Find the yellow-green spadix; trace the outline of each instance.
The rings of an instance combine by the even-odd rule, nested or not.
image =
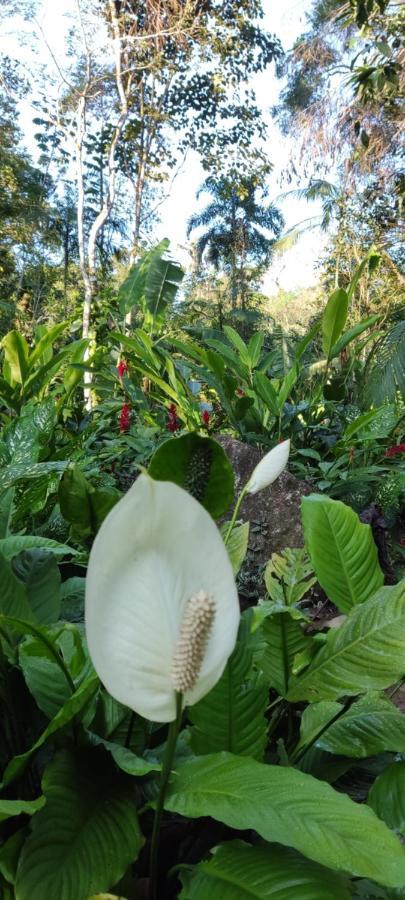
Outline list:
[[[232,568],[220,533],[208,512],[188,493],[173,483],[155,481],[143,473],[128,492],[106,517],[92,547],[87,575],[85,613],[87,638],[91,659],[102,682],[113,697],[148,719],[159,722],[173,721],[176,715],[175,691],[183,692],[185,705],[192,705],[209,692],[219,679],[235,644],[239,621],[239,604]]]

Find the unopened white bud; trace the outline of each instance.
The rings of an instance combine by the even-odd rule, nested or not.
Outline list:
[[[201,590],[190,598],[187,602],[178,640],[175,646],[172,663],[172,679],[175,689],[179,693],[184,693],[193,688],[197,680],[203,661],[215,615],[215,602],[205,591]]]

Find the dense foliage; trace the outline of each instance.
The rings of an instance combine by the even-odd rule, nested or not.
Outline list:
[[[282,56],[279,41],[262,29],[262,5],[256,0],[178,0],[148,3],[78,0],[80,26],[69,38],[69,78],[41,83],[41,67],[35,72],[36,88],[11,59],[3,60],[0,151],[0,888],[3,900],[141,900],[272,897],[282,900],[392,900],[405,896],[405,729],[402,709],[405,662],[404,459],[405,334],[399,229],[401,183],[394,134],[399,114],[400,13],[387,2],[314,3],[307,32],[285,61],[287,76],[277,115],[312,148],[320,133],[303,134],[303,118],[329,127],[328,101],[335,103],[333,128],[340,129],[333,174],[323,172],[327,143],[297,191],[323,202],[322,225],[330,234],[316,289],[265,297],[261,276],[284,242],[282,213],[270,199],[266,125],[248,79]],[[200,152],[212,201],[189,220],[195,243],[190,272],[178,263],[167,240],[154,240],[155,213],[167,176],[187,147]],[[284,546],[258,566],[250,539],[261,527],[243,504],[267,495],[271,547],[273,481],[286,497],[291,483],[302,490],[301,508],[295,511],[301,546]],[[35,163],[21,145],[18,104],[33,91],[41,155]],[[244,477],[225,452],[223,440],[262,458]],[[352,80],[332,96],[332,67],[343,57]],[[199,625],[174,630],[179,605],[190,600]],[[369,150],[387,124],[377,154]],[[32,25],[36,3],[25,4]],[[335,110],[345,100],[345,117]]]

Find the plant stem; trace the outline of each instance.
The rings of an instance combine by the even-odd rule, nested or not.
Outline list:
[[[160,788],[155,813],[151,840],[150,863],[150,900],[158,900],[158,858],[160,829],[163,812],[165,795],[167,786],[171,772],[181,720],[182,710],[182,694],[176,692],[176,717],[174,721],[170,723],[166,748],[162,768]]]
[[[236,503],[233,514],[224,538],[224,542],[225,546],[227,545],[240,509],[243,500],[247,491],[247,485],[245,485],[240,494]]]

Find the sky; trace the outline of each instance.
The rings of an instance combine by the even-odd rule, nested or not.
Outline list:
[[[207,195],[196,202],[196,191],[206,176],[196,153],[190,152],[174,179],[167,197],[159,207],[160,222],[154,230],[157,240],[170,236],[172,254],[184,264],[188,262],[186,229],[188,218],[208,201]],[[316,262],[324,247],[325,239],[318,229],[307,233],[290,251],[276,256],[263,282],[263,291],[271,296],[281,287],[287,290],[309,287],[317,282]],[[275,76],[273,66],[254,78],[254,86],[258,100],[268,125],[268,143],[269,155],[274,168],[269,180],[270,199],[277,199],[285,188],[279,183],[288,155],[295,150],[292,140],[283,136],[271,116],[270,108],[277,103],[282,84]],[[305,30],[305,12],[311,7],[311,0],[263,0],[264,18],[264,27],[279,37],[285,50],[289,49],[298,35]],[[59,60],[63,58],[66,49],[65,42],[68,20],[64,13],[74,8],[75,0],[42,0],[38,18],[48,43]],[[9,23],[0,35],[0,50],[22,60],[29,59],[29,51],[24,45],[23,31],[27,24],[16,29],[16,22]],[[289,197],[278,203],[284,215],[287,228],[291,228],[299,222],[320,212],[320,206],[315,203],[308,204]],[[25,134],[25,141],[30,152],[35,155],[37,148],[33,137],[32,108],[25,102],[20,117],[20,126]]]

